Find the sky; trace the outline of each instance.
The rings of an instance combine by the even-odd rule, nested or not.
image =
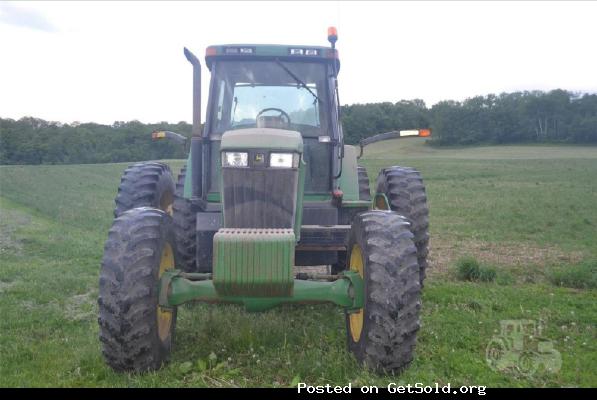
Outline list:
[[[478,95],[526,90],[549,90],[559,88],[580,92],[597,92],[597,2],[430,2],[312,2],[255,2],[251,1],[189,2],[18,2],[0,1],[0,117],[17,119],[27,115],[67,123],[75,121],[111,124],[115,121],[170,122],[191,121],[191,67],[182,54],[185,45],[201,58],[203,66],[203,109],[206,105],[208,72],[203,60],[207,45],[233,43],[327,45],[327,26],[337,26],[339,38],[337,44],[342,65],[339,77],[341,103],[398,102],[403,99],[423,99],[429,107],[441,100],[461,100]]]

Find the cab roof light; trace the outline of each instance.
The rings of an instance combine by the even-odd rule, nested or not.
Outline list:
[[[318,56],[319,54],[319,50],[315,49],[289,49],[288,52],[289,52],[291,56]]]
[[[317,56],[320,54],[319,53],[318,49],[312,49],[314,48],[309,49],[295,48],[290,48],[289,50],[289,54],[292,55],[298,55],[313,56]]]
[[[223,50],[224,54],[229,55],[237,55],[241,54],[244,55],[248,55],[255,54],[255,47],[239,47],[233,46],[235,47],[224,47]],[[206,50],[206,56],[213,56],[217,55],[217,46],[209,46]]]
[[[332,27],[328,27],[328,41],[332,44],[332,48],[334,47],[335,43],[338,39],[338,35],[336,27],[330,26]]]

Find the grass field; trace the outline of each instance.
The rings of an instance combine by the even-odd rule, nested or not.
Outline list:
[[[112,220],[113,200],[124,164],[51,166],[1,166],[0,174],[0,386],[287,386],[301,382],[385,386],[388,382],[463,385],[511,386],[597,386],[597,290],[594,286],[597,255],[597,147],[509,146],[442,150],[423,146],[419,139],[374,144],[366,149],[364,162],[373,182],[380,167],[395,164],[414,166],[424,174],[431,211],[431,271],[424,290],[421,329],[414,363],[400,376],[378,376],[359,367],[345,349],[344,317],[340,310],[330,306],[287,307],[252,315],[235,306],[186,305],[180,311],[172,362],[158,372],[142,375],[115,374],[105,365],[101,357],[96,318],[99,268],[104,242]],[[543,336],[552,340],[562,359],[561,369],[555,373],[543,372],[528,376],[491,370],[485,362],[486,345],[499,332],[501,320],[531,319],[543,323]],[[471,256],[498,273],[494,282],[459,281],[454,268],[460,257]],[[566,287],[553,285],[555,273],[565,276]],[[177,160],[170,163],[176,171],[183,163]]]

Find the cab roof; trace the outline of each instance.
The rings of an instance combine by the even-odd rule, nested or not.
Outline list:
[[[222,45],[214,45],[207,47],[205,59],[207,65],[210,70],[214,60],[221,59],[242,59],[246,60],[263,58],[268,59],[278,58],[287,61],[301,61],[299,60],[322,62],[331,62],[335,60],[339,68],[338,51],[329,47],[319,46],[297,45],[252,44],[224,44]]]

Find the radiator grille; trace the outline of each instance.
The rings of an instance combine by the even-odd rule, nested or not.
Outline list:
[[[224,228],[285,228],[292,229],[294,224],[297,197],[298,169],[250,168],[222,168],[223,186]]]

